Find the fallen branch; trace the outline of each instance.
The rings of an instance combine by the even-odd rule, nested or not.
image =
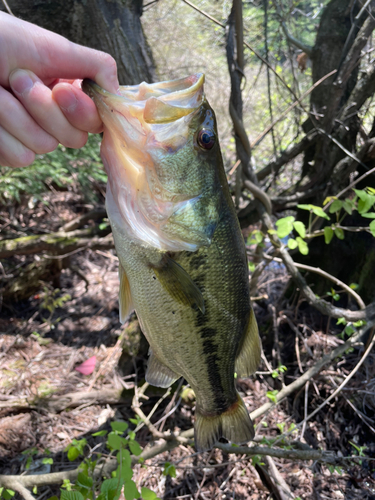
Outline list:
[[[97,227],[65,232],[62,231],[43,235],[33,235],[7,240],[0,241],[0,258],[8,258],[15,255],[29,255],[44,252],[48,252],[54,255],[61,255],[69,253],[80,248],[103,249],[109,249],[114,247],[112,235],[108,234],[110,230],[102,231]]]

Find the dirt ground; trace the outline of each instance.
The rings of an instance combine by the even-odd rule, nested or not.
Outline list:
[[[79,461],[69,463],[65,449],[73,439],[87,438],[90,448],[102,449],[103,438],[90,436],[96,431],[109,428],[110,421],[135,418],[131,407],[134,388],[143,385],[147,356],[147,345],[140,335],[134,314],[122,327],[118,320],[118,294],[117,259],[113,250],[84,250],[71,255],[57,282],[44,281],[30,298],[19,301],[3,301],[0,320],[0,474],[15,474],[62,471],[77,467]],[[345,465],[336,471],[320,463],[272,459],[296,499],[348,499],[375,500],[375,355],[371,354],[342,392],[303,426],[297,425],[324,401],[357,364],[363,352],[363,346],[359,346],[327,367],[303,389],[275,407],[256,422],[256,437],[270,439],[279,436],[294,423],[293,439],[317,449],[329,450],[341,457],[365,455],[361,460],[346,460]],[[265,394],[291,382],[324,355],[342,342],[338,328],[307,306],[289,284],[284,267],[275,265],[267,268],[261,276],[254,303],[264,349],[264,359],[257,373],[250,379],[238,381],[239,390],[250,412],[269,400]],[[139,487],[147,486],[163,499],[214,499],[261,500],[282,498],[270,487],[264,461],[226,453],[218,449],[199,454],[190,445],[182,445],[135,467],[134,479]],[[47,205],[38,202],[32,211],[22,204],[1,212],[2,238],[17,237],[26,231],[38,233],[56,231],[62,224],[91,209],[78,194],[69,192],[51,192]],[[186,384],[177,382],[170,392],[151,388],[141,407],[146,416],[158,404],[152,419],[158,430],[178,432],[192,427],[195,402],[181,396]],[[3,259],[0,272],[5,283],[28,263],[44,259],[41,254]],[[75,368],[94,355],[96,359],[95,370],[89,375],[80,374]],[[156,440],[145,425],[137,434],[137,440],[143,448]],[[60,491],[58,487],[42,487],[34,496],[39,500],[46,499]],[[175,465],[176,477],[162,475],[165,461]],[[273,379],[271,372],[280,365],[286,366],[286,372]],[[65,403],[66,394],[75,394],[75,404]],[[40,464],[43,457],[53,457],[53,465]],[[31,456],[32,467],[26,470],[27,459]],[[122,400],[117,396],[122,390],[125,395]]]

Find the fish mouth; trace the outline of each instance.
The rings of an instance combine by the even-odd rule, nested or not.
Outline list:
[[[111,110],[118,107],[123,108],[126,106],[132,108],[133,114],[139,118],[143,118],[144,123],[155,124],[160,124],[174,121],[193,112],[201,105],[203,94],[204,75],[199,73],[180,79],[149,84],[143,81],[141,84],[132,86],[123,86],[119,88],[118,94],[111,93],[103,89],[92,80],[86,79],[82,82],[82,90],[93,99],[95,103],[102,112],[107,108]]]
[[[104,124],[104,136],[101,148],[101,155],[107,172],[112,206],[120,226],[119,215],[127,228],[126,231],[136,239],[159,249],[173,251],[186,250],[195,251],[198,247],[196,242],[186,241],[178,237],[174,238],[164,230],[169,218],[190,200],[199,194],[189,195],[171,192],[163,186],[158,176],[155,161],[156,154],[172,154],[185,146],[188,140],[190,122],[200,109],[204,100],[203,86],[204,82],[204,75],[199,73],[181,79],[150,84],[143,82],[138,85],[120,87],[117,94],[110,93],[91,80],[83,80],[82,90],[93,99]]]

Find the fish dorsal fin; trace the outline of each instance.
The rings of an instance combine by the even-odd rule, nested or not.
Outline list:
[[[130,285],[126,274],[120,262],[119,267],[119,277],[120,281],[119,296],[119,318],[121,323],[123,324],[126,318],[134,309],[130,288]]]
[[[204,300],[201,292],[198,287],[192,280],[188,273],[170,257],[165,253],[160,265],[152,267],[159,281],[169,294],[177,301],[191,307],[195,305],[199,308],[203,315],[205,311]]]
[[[149,384],[154,386],[163,388],[167,388],[175,382],[181,376],[174,372],[163,363],[150,351],[146,374],[146,380]]]
[[[248,325],[243,335],[242,342],[235,363],[235,371],[239,377],[248,377],[257,370],[261,357],[261,346],[256,319],[253,310],[251,309]]]

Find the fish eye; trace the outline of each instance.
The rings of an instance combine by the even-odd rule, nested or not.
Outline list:
[[[216,141],[215,133],[210,129],[202,128],[198,133],[197,138],[197,142],[199,146],[203,149],[208,150],[212,149]]]

